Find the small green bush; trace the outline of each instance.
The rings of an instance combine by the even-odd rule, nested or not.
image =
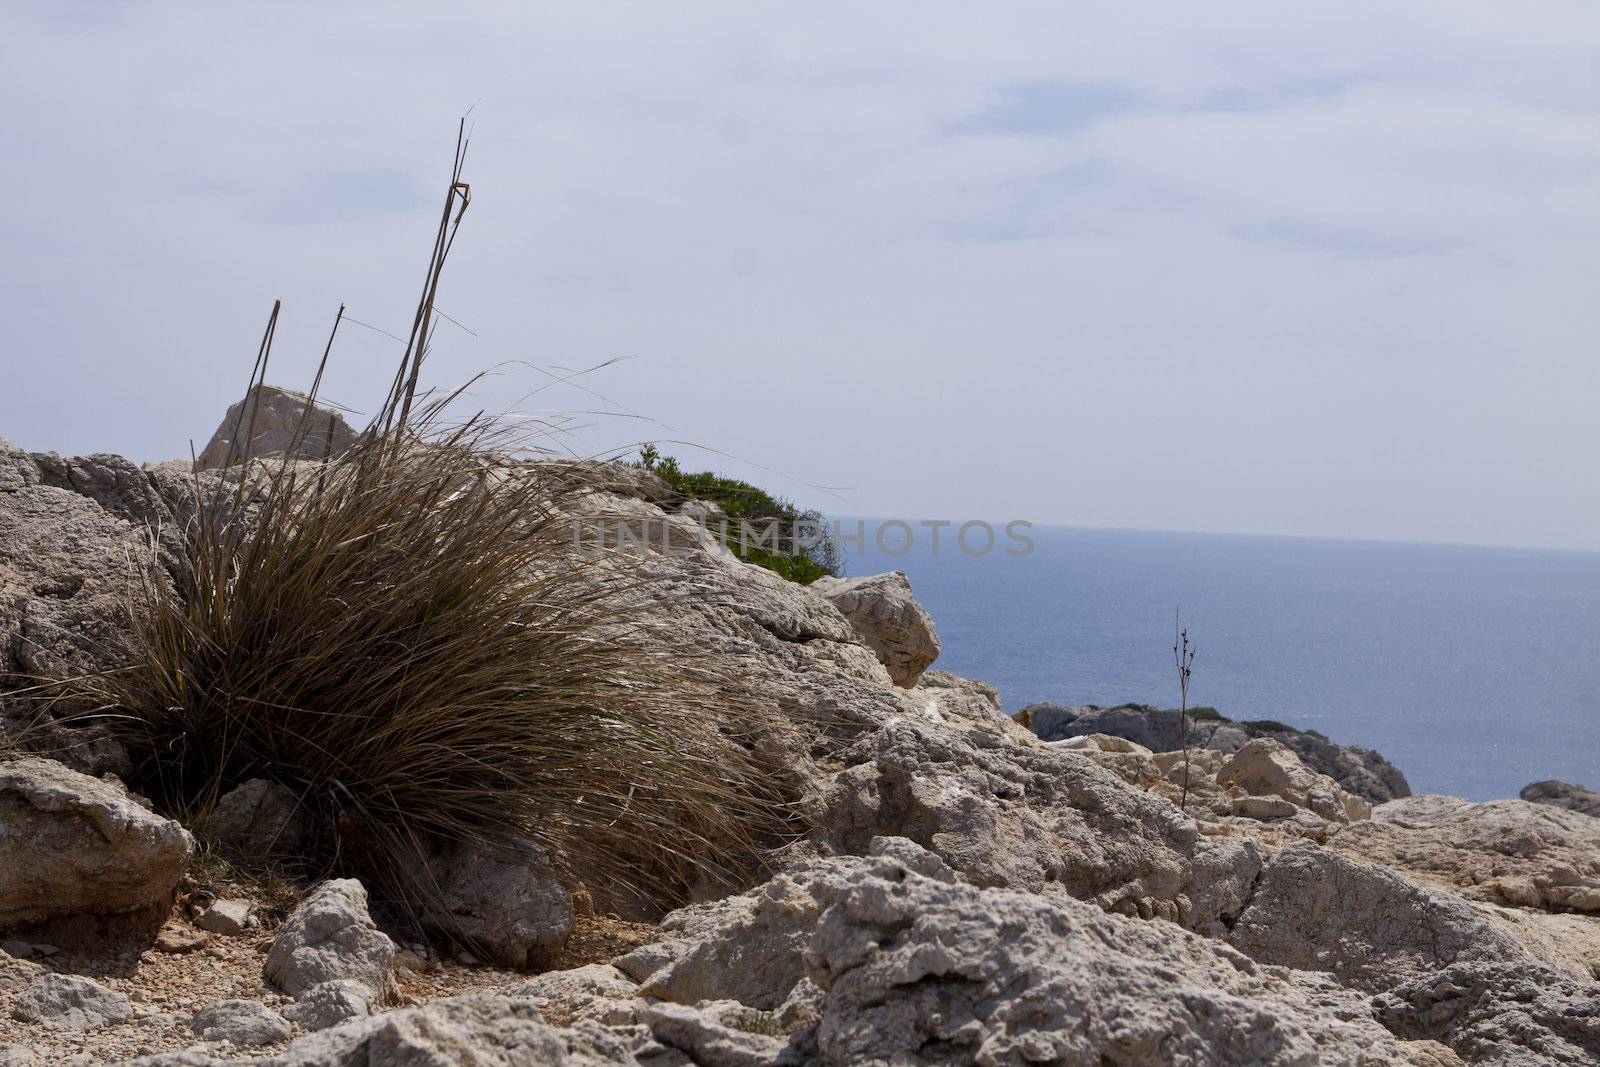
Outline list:
[[[842,557],[836,541],[824,532],[821,540],[811,544],[796,543],[792,532],[802,523],[822,530],[825,519],[819,511],[798,509],[792,502],[773,496],[752,484],[706,471],[694,473],[684,472],[675,457],[663,456],[652,443],[642,446],[636,466],[655,474],[684,497],[713,503],[735,522],[725,543],[743,561],[759,565],[800,584],[808,584],[825,575],[838,576],[842,571]],[[775,529],[775,536],[767,542],[777,548],[747,543],[739,536],[738,523],[747,523],[764,536],[769,526]]]

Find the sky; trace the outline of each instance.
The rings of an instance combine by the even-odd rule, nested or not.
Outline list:
[[[652,440],[691,467],[714,466],[831,513],[1600,549],[1600,5],[1575,2],[1105,3],[426,3],[21,2],[0,7],[0,316],[0,435],[31,450],[163,460],[198,450],[242,389],[272,300],[285,301],[271,380],[304,387],[341,301],[362,324],[341,331],[324,395],[370,413],[393,369],[415,304],[446,184],[458,117],[470,111],[472,203],[438,297],[445,313],[424,378],[450,388],[491,367],[472,395],[482,407],[560,421],[551,446],[595,456]]]

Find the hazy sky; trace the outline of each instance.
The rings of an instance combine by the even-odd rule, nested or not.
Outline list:
[[[529,407],[642,413],[659,422],[590,415],[571,446],[586,453],[647,439],[695,441],[750,462],[663,446],[840,513],[1600,548],[1600,4],[1523,2],[899,3],[244,4],[44,1],[0,8],[0,186],[5,255],[0,262],[0,435],[31,449],[171,458],[201,445],[243,383],[272,298],[286,301],[273,380],[304,385],[336,307],[397,334],[406,332],[442,196],[457,116],[473,106],[472,204],[439,304],[474,333],[442,327],[428,375],[442,385],[508,360],[574,368],[628,358],[582,380],[606,400],[564,386],[538,394]],[[395,342],[351,327],[337,349],[327,395],[369,410],[388,383]],[[505,407],[549,378],[515,364],[477,391],[486,407]]]

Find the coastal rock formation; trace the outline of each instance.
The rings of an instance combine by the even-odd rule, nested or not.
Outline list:
[[[1487,921],[1466,902],[1453,895],[1423,888],[1382,867],[1354,861],[1308,841],[1282,848],[1265,867],[1248,903],[1227,935],[1227,942],[1259,961],[1307,970],[1329,971],[1345,986],[1375,991],[1463,960],[1536,962],[1535,957],[1511,935]]]
[[[1475,804],[1452,798],[1419,797],[1378,806],[1371,821],[1349,827],[1332,840],[1332,847],[1346,854],[1389,866],[1423,883],[1454,889],[1473,899],[1529,908],[1600,914],[1600,819],[1564,808],[1518,800],[1506,800]]]
[[[905,688],[914,687],[924,670],[938,658],[940,645],[932,618],[914,598],[908,578],[902,570],[884,574],[852,578],[820,577],[811,586],[838,608],[867,646],[874,651],[896,684]]]
[[[1519,795],[1522,800],[1562,807],[1595,817],[1600,818],[1600,794],[1584,787],[1553,779],[1533,783],[1523,788]]]
[[[244,399],[232,405],[198,458],[197,465],[200,470],[216,469],[242,462],[247,457],[253,459],[282,455],[294,445],[293,458],[316,460],[343,453],[355,441],[355,434],[338,412],[315,405],[307,412],[307,398],[302,394],[265,384],[254,387]]]
[[[1244,791],[1246,797],[1275,797],[1311,811],[1329,821],[1346,822],[1369,818],[1372,811],[1371,803],[1346,792],[1327,776],[1310,771],[1296,754],[1276,739],[1254,738],[1237,751],[1216,771],[1216,782],[1224,789],[1236,788]]]
[[[1600,1062],[1600,985],[1578,982],[1528,964],[1496,962],[1457,963],[1437,973],[1411,980],[1374,999],[1377,1016],[1393,1033],[1415,1039],[1430,1039],[1448,1046],[1469,1063],[1516,1065],[1528,1064],[1591,1065]]]
[[[1341,788],[1374,804],[1412,795],[1403,774],[1378,753],[1366,748],[1338,745],[1317,734],[1295,730],[1277,723],[1238,723],[1211,716],[1191,719],[1189,727],[1190,746],[1232,754],[1257,737],[1268,737],[1292,750],[1312,771],[1332,778]],[[1034,704],[1017,713],[1017,718],[1044,740],[1059,740],[1096,733],[1127,738],[1159,754],[1180,749],[1178,711],[1130,704],[1114,708],[1070,708],[1047,704]]]
[[[153,934],[165,919],[192,852],[192,838],[178,823],[158,816],[134,801],[120,785],[81,774],[49,759],[23,758],[0,763],[0,931],[26,927],[68,924],[86,932],[107,924],[137,937]]]

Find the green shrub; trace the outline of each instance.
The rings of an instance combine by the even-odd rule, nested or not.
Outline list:
[[[838,576],[842,571],[842,557],[836,541],[824,529],[824,518],[819,511],[798,509],[792,502],[774,496],[751,484],[709,472],[685,473],[675,457],[663,456],[652,443],[642,446],[636,466],[655,474],[684,497],[714,503],[734,522],[725,543],[743,561],[762,566],[800,584],[808,584],[825,575]],[[819,541],[805,545],[793,537],[796,526],[809,526],[823,532]],[[739,523],[748,524],[765,543],[753,544],[740,537]]]

